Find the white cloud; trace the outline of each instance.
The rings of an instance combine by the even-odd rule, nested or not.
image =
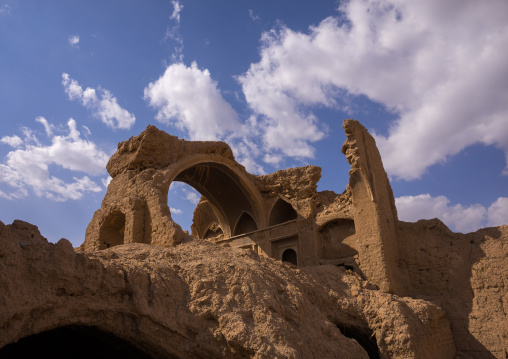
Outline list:
[[[5,136],[0,139],[0,142],[10,145],[12,147],[19,147],[23,144],[23,140],[18,136],[16,135],[12,135],[14,136]]]
[[[444,196],[433,197],[428,194],[414,196],[404,196],[395,199],[398,213],[399,219],[405,221],[414,222],[420,219],[426,219],[439,218],[453,230],[466,233],[473,231],[486,226],[498,226],[504,224],[508,224],[508,198],[499,197],[488,209],[479,204],[475,204],[468,206],[464,206],[460,204],[451,205],[449,200]]]
[[[68,122],[68,130],[66,135],[54,135],[51,139],[51,145],[42,145],[30,129],[22,129],[26,137],[18,147],[24,146],[12,151],[7,154],[5,164],[0,164],[0,182],[9,185],[13,190],[9,193],[2,192],[2,197],[12,199],[26,197],[28,193],[28,189],[32,189],[37,196],[41,196],[58,201],[81,198],[86,191],[97,192],[102,190],[96,183],[87,176],[77,177],[72,177],[72,182],[67,182],[51,174],[50,167],[54,165],[73,172],[81,172],[92,176],[101,174],[105,172],[105,166],[109,157],[93,143],[82,139],[76,128],[76,122],[71,118]],[[50,126],[44,118],[38,117],[37,121],[41,123],[46,127]]]
[[[305,34],[293,31],[284,26],[264,34],[260,62],[251,65],[248,71],[239,78],[247,101],[254,112],[262,116],[260,123],[268,148],[282,151],[286,155],[312,156],[313,150],[309,143],[323,137],[324,131],[309,109],[314,106],[347,108],[350,95],[363,95],[384,105],[398,116],[398,120],[390,127],[388,136],[377,135],[376,139],[388,172],[396,177],[411,179],[420,177],[428,167],[458,153],[467,146],[478,142],[499,147],[508,154],[508,76],[508,23],[506,19],[508,4],[505,0],[492,0],[487,4],[477,1],[453,1],[351,0],[340,5],[341,16],[329,17]]]
[[[180,23],[180,12],[182,11],[183,7],[184,6],[180,4],[179,1],[172,0],[171,3],[173,6],[173,12],[171,16],[170,15],[170,19],[174,20],[178,23]]]
[[[226,139],[226,141],[230,146],[235,156],[237,161],[244,166],[249,173],[258,174],[266,174],[264,168],[254,159],[260,156],[262,152],[257,144],[253,140],[253,135],[252,133],[242,138],[237,137],[236,138],[234,134]]]
[[[198,192],[193,189],[190,189],[182,188],[182,190],[185,195],[185,199],[190,202],[194,205],[196,205],[199,203],[201,196]]]
[[[508,198],[504,197],[499,197],[488,209],[488,219],[487,226],[493,226],[508,225]]]
[[[173,11],[170,17],[170,20],[173,20],[174,24],[170,27],[170,26],[167,27],[165,35],[163,41],[167,41],[167,39],[171,39],[175,42],[175,46],[173,52],[171,56],[173,62],[183,62],[183,50],[184,46],[183,43],[183,39],[180,33],[180,14],[184,6],[178,1],[170,1],[173,7]]]
[[[168,191],[170,192],[172,191],[176,191],[183,186],[183,182],[174,181],[172,182],[171,183]]]
[[[47,136],[52,136],[54,128],[54,126],[53,125],[48,123],[48,122],[44,117],[40,116],[37,116],[35,120],[43,125],[45,129]]]
[[[81,101],[83,105],[93,112],[94,117],[98,118],[109,127],[115,129],[130,129],[135,122],[135,116],[124,109],[118,104],[117,99],[108,90],[99,88],[99,96],[94,88],[87,87],[84,91],[76,80],[71,79],[67,73],[62,73],[62,83],[70,100],[77,100]]]
[[[285,54],[278,51],[279,49],[278,39],[264,34],[265,47],[261,50],[261,62],[251,65],[247,73],[238,78],[241,84],[246,99],[253,112],[261,116],[255,127],[261,132],[266,149],[279,151],[285,155],[295,157],[313,157],[315,150],[309,143],[322,139],[325,135],[324,128],[318,124],[317,118],[311,113],[305,110],[300,104],[305,102],[295,96],[295,90],[299,89],[301,85],[308,86],[304,79],[306,69],[290,69],[289,62],[298,62],[299,53],[290,54],[291,59],[285,57],[290,51]]]
[[[172,214],[181,214],[184,212],[180,209],[178,209],[176,208],[170,207],[170,210]]]
[[[187,67],[182,63],[176,63],[168,66],[163,75],[156,81],[148,85],[144,91],[144,96],[151,106],[157,110],[156,118],[159,122],[172,125],[187,132],[191,140],[216,140],[231,132],[238,131],[240,127],[236,113],[228,102],[224,100],[217,86],[217,82],[212,79],[207,69],[201,70],[194,61],[191,66]]]
[[[73,36],[69,36],[68,39],[69,44],[74,47],[79,48],[80,37],[77,35],[71,35]]]
[[[283,154],[298,157],[305,157],[312,156],[313,152],[303,141],[295,140],[295,136],[305,137],[312,136],[312,130],[309,136],[309,126],[299,127],[290,121],[286,124],[288,128],[265,126],[266,121],[251,115],[244,123],[239,122],[238,115],[232,107],[223,97],[218,87],[217,82],[213,80],[208,69],[199,69],[195,61],[189,67],[180,62],[169,65],[161,77],[147,86],[144,91],[145,97],[151,107],[157,110],[156,119],[160,122],[177,128],[187,133],[190,140],[225,140],[231,147],[238,161],[246,167],[248,171],[260,174],[265,174],[264,168],[258,163],[257,159],[266,158],[270,164],[281,161]],[[265,135],[277,143],[277,150],[271,149],[270,157],[265,157],[266,147],[259,138]],[[291,141],[287,138],[287,133],[294,133],[290,137]],[[288,142],[283,146],[284,134]],[[284,154],[279,150],[284,147]]]
[[[104,187],[107,188],[112,180],[112,178],[113,177],[109,176],[108,177],[101,179],[101,181]]]

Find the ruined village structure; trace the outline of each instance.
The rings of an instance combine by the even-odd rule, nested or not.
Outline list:
[[[321,168],[314,166],[286,169],[264,176],[251,175],[236,161],[229,146],[222,142],[185,142],[150,125],[143,133],[119,144],[107,167],[112,179],[100,208],[96,211],[86,231],[84,243],[74,251],[64,238],[55,245],[48,244],[34,226],[18,221],[9,226],[0,223],[0,284],[3,288],[0,298],[0,345],[10,351],[17,340],[62,328],[94,337],[94,329],[113,334],[153,357],[180,357],[395,358],[508,358],[508,226],[483,229],[470,234],[453,233],[438,219],[408,223],[399,221],[392,190],[373,137],[358,121],[346,120],[343,124],[347,139],[341,149],[351,166],[348,185],[342,194],[317,190]],[[173,221],[167,199],[170,184],[175,181],[186,182],[203,195],[194,212],[191,235]],[[24,284],[22,289],[8,272]]]

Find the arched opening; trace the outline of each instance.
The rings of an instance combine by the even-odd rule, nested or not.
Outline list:
[[[192,232],[193,215],[200,201],[201,194],[188,184],[180,181],[173,181],[168,192],[167,202],[170,210],[173,221],[177,222],[183,229]]]
[[[223,235],[223,232],[221,228],[216,222],[212,222],[209,226],[203,237],[203,239],[215,238],[220,236]]]
[[[143,351],[128,341],[108,332],[106,332],[95,327],[81,326],[68,326],[58,328],[23,338],[15,343],[6,346],[0,349],[0,357],[5,359],[24,358],[40,358],[65,359],[69,358],[82,359],[88,358],[101,359],[121,358],[130,359],[149,359],[153,357]]]
[[[125,221],[126,223],[125,214],[118,210],[114,211],[106,217],[100,229],[99,233],[99,237],[100,249],[104,249],[123,244],[124,243]]]
[[[224,164],[207,162],[194,165],[180,172],[173,180],[187,184],[199,192],[209,203],[215,218],[219,225],[225,236],[229,236],[257,229],[256,222],[253,217],[257,216],[254,208],[252,199],[239,176],[231,169]],[[204,235],[208,226],[211,222],[205,224],[203,219],[198,231],[200,235]],[[239,218],[248,211],[250,219],[246,218]]]
[[[297,259],[297,253],[294,249],[290,248],[287,248],[283,253],[281,258],[283,262],[288,262],[293,264],[296,266],[298,262]]]
[[[294,209],[291,204],[281,199],[279,199],[275,204],[272,209],[269,220],[269,226],[271,226],[293,220],[297,218],[297,213]]]
[[[370,359],[380,359],[380,354],[375,335],[370,329],[365,329],[363,330],[358,328],[345,326],[337,323],[337,326],[340,331],[345,337],[356,340],[364,349],[367,353]]]
[[[248,213],[244,212],[243,212],[237,223],[233,234],[234,236],[251,232],[257,230],[257,226],[254,220]]]

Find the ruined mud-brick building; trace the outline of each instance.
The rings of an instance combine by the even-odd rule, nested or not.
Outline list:
[[[101,207],[95,214],[87,229],[82,249],[86,251],[103,249],[126,243],[143,243],[167,246],[173,246],[184,241],[187,235],[172,219],[167,200],[169,187],[173,181],[186,182],[204,195],[193,214],[192,236],[201,239],[209,239],[218,244],[234,247],[249,248],[260,255],[287,261],[301,267],[323,264],[342,265],[363,274],[384,291],[396,293],[407,293],[407,269],[402,260],[404,256],[396,235],[398,220],[391,188],[374,141],[361,124],[353,120],[346,120],[344,126],[348,139],[342,149],[351,165],[349,185],[341,196],[330,191],[316,192],[321,170],[315,166],[287,169],[263,176],[250,175],[241,164],[236,162],[228,145],[222,142],[187,142],[150,126],[140,135],[120,144],[116,153],[110,160],[107,167],[112,179]]]
[[[328,333],[330,329],[302,329],[310,317],[323,315],[345,334],[358,340],[372,357],[415,358],[508,358],[508,227],[489,228],[468,234],[453,233],[438,219],[407,223],[399,221],[390,184],[373,138],[361,124],[353,120],[345,120],[343,126],[348,138],[341,149],[351,166],[348,185],[342,194],[316,190],[321,168],[311,166],[281,170],[265,176],[250,175],[235,159],[229,146],[222,142],[193,142],[181,140],[151,126],[138,136],[121,143],[106,167],[112,178],[100,209],[96,211],[86,231],[85,241],[72,258],[72,275],[81,278],[77,268],[106,282],[116,275],[123,284],[115,283],[128,310],[102,297],[97,289],[91,289],[85,307],[109,308],[120,315],[120,320],[101,312],[89,320],[79,315],[76,320],[56,319],[44,329],[74,324],[99,326],[127,338],[157,357],[190,353],[198,357],[214,356],[219,345],[224,357],[317,357],[323,353],[334,353],[331,357],[363,357],[340,354],[321,342],[323,336],[291,341],[292,325],[311,336],[313,332]],[[186,182],[203,195],[195,211],[190,235],[173,221],[167,199],[169,187],[173,181]],[[173,327],[183,321],[173,313],[154,314],[157,305],[154,292],[172,298],[176,295],[193,314],[205,321],[201,329],[192,328],[191,335]],[[262,302],[273,296],[281,301],[298,297],[299,290],[304,301],[281,307],[282,322],[272,324],[272,337],[253,343],[256,334],[228,337],[232,333],[244,332],[249,328],[266,328],[258,311],[278,306]],[[174,269],[163,269],[165,260],[148,269],[143,263],[154,256],[179,260],[172,265],[187,274],[169,286],[153,287],[157,275],[163,275],[165,282],[176,281]],[[58,287],[48,297],[64,306],[75,302],[79,288],[70,289],[63,284],[53,284]],[[9,338],[1,346],[19,339],[24,316],[15,307],[9,317]],[[271,284],[274,293],[260,294],[253,303],[248,293],[257,293],[274,276],[294,290],[286,293],[279,284]],[[242,329],[231,329],[232,316],[246,303],[248,314],[238,316]],[[239,279],[241,262],[233,262],[237,255],[255,258]],[[218,281],[232,266],[238,268],[220,284],[203,284],[210,273],[215,273],[213,281]],[[190,246],[201,256],[198,264],[179,255]],[[29,231],[19,224],[0,228],[0,234],[18,235],[18,230]],[[241,292],[243,296],[224,310],[217,303]],[[213,296],[232,283],[237,277],[240,287],[218,297]],[[129,314],[130,324],[139,332],[137,336],[124,329],[126,310]],[[215,294],[205,300],[195,293],[208,289]],[[284,262],[292,263],[299,269],[287,275]],[[167,347],[168,337],[182,342],[181,347]],[[143,318],[153,318],[155,329],[144,323]],[[214,330],[221,332],[212,339],[204,334]],[[287,326],[283,336],[278,332],[280,323]],[[80,258],[99,261],[100,265],[93,265]],[[147,279],[139,279],[139,271],[146,271]],[[305,309],[309,302],[322,309]],[[56,246],[63,254],[65,242]],[[293,311],[302,317],[286,317]],[[316,346],[300,346],[313,340]],[[173,285],[177,294],[166,293]],[[33,324],[31,332],[43,330]],[[161,255],[163,248],[176,248]],[[280,343],[267,345],[275,337]],[[316,299],[323,289],[327,293]],[[194,347],[187,342],[192,336]]]

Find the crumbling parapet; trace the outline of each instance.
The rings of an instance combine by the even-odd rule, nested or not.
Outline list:
[[[402,295],[407,291],[407,270],[401,256],[397,235],[398,218],[393,193],[378,150],[374,139],[358,121],[352,120],[345,120],[343,124],[347,139],[341,149],[351,166],[349,184],[349,190],[351,191],[352,207],[356,230],[360,267],[369,280],[379,286],[381,290]]]

